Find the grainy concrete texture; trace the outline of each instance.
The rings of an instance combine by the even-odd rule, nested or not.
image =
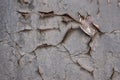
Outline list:
[[[0,80],[120,80],[120,0],[0,0]]]

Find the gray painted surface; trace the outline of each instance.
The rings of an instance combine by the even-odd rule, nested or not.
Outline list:
[[[0,80],[120,80],[120,22],[120,0],[0,0],[0,11],[1,9],[0,16]]]

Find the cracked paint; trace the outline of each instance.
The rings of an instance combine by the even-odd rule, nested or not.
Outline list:
[[[1,74],[0,80],[120,80],[120,54],[119,56],[120,50],[119,51],[120,44],[120,34],[119,21],[120,17],[119,12],[119,0],[74,0],[65,0],[67,1],[59,0],[23,0],[9,1],[5,0],[0,2],[4,2],[7,6],[1,4],[1,10],[0,17],[1,22],[0,33],[0,60],[2,67],[0,68]]]

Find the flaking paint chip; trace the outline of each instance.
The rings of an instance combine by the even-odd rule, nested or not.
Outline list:
[[[84,20],[80,20],[80,21],[82,24],[83,25],[79,27],[88,35],[92,37],[95,35],[96,31],[95,29],[91,27],[91,25]]]
[[[84,18],[80,16],[79,22],[80,22],[81,24],[80,28],[88,35],[91,37],[93,37],[97,31],[96,30],[93,26],[93,24],[98,28],[99,28],[99,26],[93,23],[93,18],[94,17],[88,16],[85,18]]]

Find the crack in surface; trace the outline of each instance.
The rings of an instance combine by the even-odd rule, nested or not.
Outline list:
[[[91,72],[86,69],[83,67],[78,63],[79,64],[81,68],[79,69],[87,72],[91,75],[92,77],[93,75],[93,71],[91,71]]]
[[[16,33],[27,32],[33,31],[33,29],[25,29],[15,32]]]
[[[111,73],[110,79],[113,80],[113,78],[115,71],[113,67],[112,71],[112,75]]]
[[[65,42],[74,30],[80,29],[78,28],[71,28],[73,27],[69,28],[62,39],[57,45],[65,43]]]
[[[30,52],[32,52],[36,51],[38,49],[45,48],[46,49],[52,47],[54,47],[58,49],[57,45],[53,45],[45,43],[44,43],[40,45],[39,45],[34,49]]]
[[[20,14],[21,14],[22,17],[26,20],[30,18],[30,12],[26,11],[16,11]]]
[[[72,62],[76,65],[80,67],[80,65],[72,59],[71,53],[69,51],[64,45],[62,45],[68,54],[69,57]]]
[[[41,11],[39,11],[40,15],[40,18],[44,19],[47,18],[58,16],[59,16],[63,17],[63,22],[67,22],[65,23],[72,21],[76,22],[77,23],[81,23],[75,19],[67,13],[61,14],[55,14],[54,11],[45,12]],[[66,17],[66,21],[65,19]]]
[[[76,20],[68,14],[67,13],[63,14],[55,14],[54,11],[46,12],[39,11],[40,15],[40,19],[41,17],[43,19],[52,17],[57,16],[61,16],[62,18],[62,22],[66,24],[70,23],[71,22],[75,22],[80,24],[81,25],[80,28],[82,29],[85,34],[86,34],[91,38],[89,42],[88,43],[89,51],[88,49],[87,55],[88,53],[91,57],[91,54],[93,50],[91,45],[94,41],[96,39],[96,35],[100,34],[99,35],[103,34],[102,30],[101,32],[100,30],[93,22],[90,24],[86,24],[91,26],[88,26],[90,29],[91,27],[96,31],[94,35],[91,36],[91,35],[87,33],[85,29],[81,28],[81,26],[85,26],[83,23]],[[64,43],[65,43],[65,42],[68,38],[70,34],[71,34],[74,29],[72,28],[68,29],[68,30],[65,34],[61,41],[56,45],[50,45],[46,43],[41,45],[37,46],[32,52],[39,48],[44,48],[53,47],[57,47],[57,45]],[[72,62],[77,65],[83,70],[87,71],[88,72],[92,75],[93,75],[93,73],[88,71],[89,70],[87,70],[83,68],[82,69],[81,65],[76,62],[73,60],[69,51],[65,46],[63,46],[66,50]],[[37,29],[38,31],[43,32],[53,30],[60,30],[57,28],[48,28],[46,29]],[[19,12],[22,16],[23,17],[25,18],[23,19],[27,19],[29,17],[29,13],[25,12],[27,13],[22,12],[24,13]],[[27,32],[33,30],[31,29],[25,29],[21,31],[19,32]],[[87,19],[85,17],[80,15],[80,16],[83,20]],[[98,11],[97,13],[99,16],[100,10],[98,6]],[[39,71],[40,77],[41,75],[42,80],[44,80],[42,77],[41,73]],[[99,2],[98,1],[100,0],[97,0],[97,3],[99,7]],[[92,1],[94,0],[90,0]]]
[[[61,28],[49,28],[43,29],[37,28],[37,29],[40,33],[49,31],[54,30],[62,31],[59,29]]]
[[[59,14],[55,14],[54,11],[46,12],[39,11],[41,19],[42,18],[48,18],[56,16],[60,16],[63,17],[63,22],[67,24],[68,23],[72,21],[76,22],[81,24],[84,28],[83,29],[80,25],[80,27],[83,31],[85,33],[89,36],[91,37],[91,39],[88,43],[89,49],[87,53],[90,55],[91,55],[92,49],[91,45],[90,45],[94,40],[97,33],[102,34],[104,33],[101,31],[100,32],[99,26],[93,23],[93,22],[83,24],[85,23],[81,22],[84,20],[85,22],[88,21],[90,21],[86,19],[90,16],[89,13],[87,17],[86,17],[82,15],[80,15],[80,19],[82,20],[78,21],[73,18],[68,14],[60,14],[62,15]],[[56,45],[52,45],[44,44],[38,46],[32,51],[34,51],[38,48],[49,47],[53,47],[54,46],[54,47],[65,42],[72,31],[76,29],[73,28],[72,28],[68,29],[68,30],[65,34],[62,40]],[[40,33],[46,31],[55,30],[59,30],[59,28],[50,28],[46,29],[36,29],[40,31]],[[86,31],[86,28],[88,29],[92,29],[96,32],[93,32],[95,33],[89,32],[93,34],[91,36],[88,31],[87,29]],[[22,30],[25,31],[30,31],[26,29],[27,30]],[[98,2],[97,2],[98,4],[100,3]],[[87,24],[87,27],[86,26]]]
[[[97,16],[101,15],[100,14],[100,4],[99,0],[97,0],[98,9],[97,12]]]
[[[54,11],[45,12],[39,11],[40,18],[45,19],[43,18],[47,18],[54,17],[55,16]]]
[[[17,59],[17,65],[20,66],[21,66],[20,63],[21,58],[25,55],[21,55],[19,51],[19,48],[21,48],[18,43],[17,43],[12,39],[11,35],[12,34],[8,32],[7,28],[6,27],[6,32],[9,36],[11,41],[10,42],[12,41],[15,45],[9,45],[13,48],[16,49],[17,53],[20,55],[19,59]],[[13,54],[16,58],[18,57],[14,54]]]
[[[116,33],[120,32],[120,30],[114,30],[109,33]]]
[[[42,80],[44,80],[43,75],[43,68],[42,70],[41,66],[38,67],[38,72]]]
[[[92,76],[93,76],[93,71],[91,71],[91,72],[80,65],[78,61],[74,61],[71,55],[71,54],[67,48],[63,45],[62,45],[67,52],[71,61],[76,65],[81,68],[79,69],[82,70],[83,70],[87,72]]]
[[[87,53],[85,53],[92,57],[92,54],[93,50],[92,45],[94,41],[95,39],[96,41],[96,37],[100,35],[97,33],[95,33],[95,34],[90,40],[88,43],[89,48]]]
[[[80,14],[79,12],[79,16],[80,16],[80,21],[83,24],[83,29],[82,29],[91,38],[90,41],[88,42],[88,47],[89,47],[89,49],[88,52],[86,54],[87,54],[91,56],[92,51],[93,51],[92,46],[91,44],[93,44],[94,40],[96,40],[96,38],[97,36],[100,36],[104,34],[106,34],[99,29],[99,26],[92,21],[91,20],[89,20],[89,17],[91,17],[89,14],[86,18],[86,17]],[[90,29],[91,28],[90,32],[89,30],[86,30],[88,28]],[[92,31],[92,29],[94,30]],[[84,26],[85,23],[85,26]],[[84,28],[84,27],[86,27]],[[98,2],[99,3],[99,2]],[[88,23],[87,22],[88,22]],[[81,27],[82,28],[82,27]],[[94,31],[94,32],[93,32]]]
[[[62,18],[62,22],[66,24],[69,24],[71,22],[75,22],[77,21],[75,20],[69,15],[67,14],[69,13],[63,14],[59,14],[61,15],[56,14],[58,15],[54,14],[54,12],[52,11],[50,12],[44,13],[40,12],[40,17],[44,19],[44,18],[48,18],[56,16],[61,16]],[[91,36],[93,37],[89,36],[89,34],[86,34],[91,38],[90,41],[89,40],[88,45],[89,49],[87,53],[91,56],[92,50],[93,50],[91,45],[94,41],[96,39],[95,36],[97,34],[101,34],[102,33],[98,27],[95,27],[97,26],[93,23],[90,25],[94,26],[94,27],[97,32],[96,31],[95,35]],[[58,45],[63,43],[67,40],[69,36],[72,32],[72,29],[69,29],[65,34],[62,40],[61,41]],[[38,48],[45,48],[52,47],[56,47],[56,45],[50,45],[46,43],[47,44],[43,44],[36,47],[37,48],[32,51],[34,51]],[[29,18],[30,13],[29,12],[23,13],[25,12],[21,13],[19,12],[22,16],[23,18],[24,16],[24,20],[25,19]],[[54,28],[55,29],[38,29],[38,31],[43,32],[54,30],[58,30]],[[100,13],[100,7],[99,2],[97,2],[98,6],[98,10],[97,15],[101,14]],[[33,30],[31,29],[25,29],[21,31],[19,32],[27,32]],[[72,58],[70,52],[68,50],[68,53],[72,60]],[[84,25],[78,21],[76,22],[78,23],[80,23],[83,27]],[[114,74],[114,71],[111,76],[112,78]],[[112,31],[114,32],[110,32],[112,33],[116,33],[116,31]],[[82,69],[86,71],[84,68],[80,68]],[[20,45],[18,43],[15,45]],[[86,32],[83,30],[82,28],[83,32]],[[83,17],[85,16],[80,16]],[[94,0],[90,0],[92,1]],[[98,1],[100,0],[96,0]],[[28,4],[27,2],[26,4]],[[80,27],[81,29],[81,26]],[[76,65],[76,62],[75,63]],[[41,76],[41,73],[40,74]]]

